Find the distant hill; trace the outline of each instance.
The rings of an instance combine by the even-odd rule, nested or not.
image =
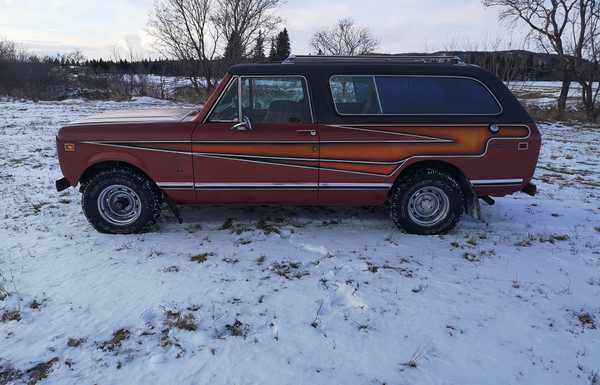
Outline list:
[[[558,56],[550,54],[534,52],[523,50],[509,50],[505,51],[440,51],[433,53],[404,53],[399,55],[438,55],[457,56],[461,58],[464,62],[477,65],[495,74],[503,80],[507,81],[512,80],[523,80],[556,81],[561,80],[561,76]]]

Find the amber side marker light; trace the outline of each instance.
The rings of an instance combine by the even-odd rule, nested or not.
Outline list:
[[[65,143],[64,146],[64,150],[67,152],[74,152],[76,151],[75,144],[73,143]]]

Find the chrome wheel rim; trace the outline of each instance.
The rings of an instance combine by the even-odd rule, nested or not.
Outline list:
[[[138,194],[129,187],[122,185],[111,185],[102,190],[98,197],[98,209],[100,214],[103,219],[113,225],[122,226],[128,225],[135,222],[141,216],[142,208],[141,201]]]
[[[450,201],[448,195],[440,188],[433,186],[429,186],[418,189],[410,196],[408,204],[408,212],[410,219],[419,225],[429,227],[436,225],[446,218],[450,209]]]

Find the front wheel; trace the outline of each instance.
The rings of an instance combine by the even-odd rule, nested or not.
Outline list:
[[[422,169],[401,178],[395,186],[390,198],[390,207],[392,219],[397,226],[412,234],[428,235],[443,234],[454,228],[464,212],[464,198],[461,187],[451,175],[445,172],[433,169]]]
[[[160,212],[160,204],[156,190],[150,181],[142,175],[131,170],[125,169],[115,169],[100,172],[87,182],[83,191],[82,202],[83,210],[88,220],[96,230],[103,233],[118,234],[128,234],[141,232],[154,223]]]

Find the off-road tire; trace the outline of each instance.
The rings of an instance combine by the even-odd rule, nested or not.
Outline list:
[[[428,235],[444,234],[454,228],[463,214],[465,205],[463,192],[457,181],[447,172],[429,168],[423,168],[414,171],[398,180],[394,187],[389,200],[390,206],[390,214],[394,223],[400,228],[411,234]],[[423,225],[413,220],[409,214],[409,208],[411,197],[417,192],[425,188],[432,188],[437,191],[441,190],[446,196],[448,200],[448,209],[446,214],[438,221],[431,225]]]
[[[155,224],[160,214],[161,201],[159,192],[155,186],[148,178],[133,170],[127,169],[112,169],[99,172],[86,182],[82,190],[82,205],[83,211],[86,217],[91,224],[98,232],[112,234],[127,234],[140,233],[145,231],[150,227]],[[139,206],[140,212],[138,217],[133,222],[121,225],[114,224],[106,220],[100,212],[98,200],[102,191],[109,187],[110,186],[120,185],[132,190],[139,198]]]

